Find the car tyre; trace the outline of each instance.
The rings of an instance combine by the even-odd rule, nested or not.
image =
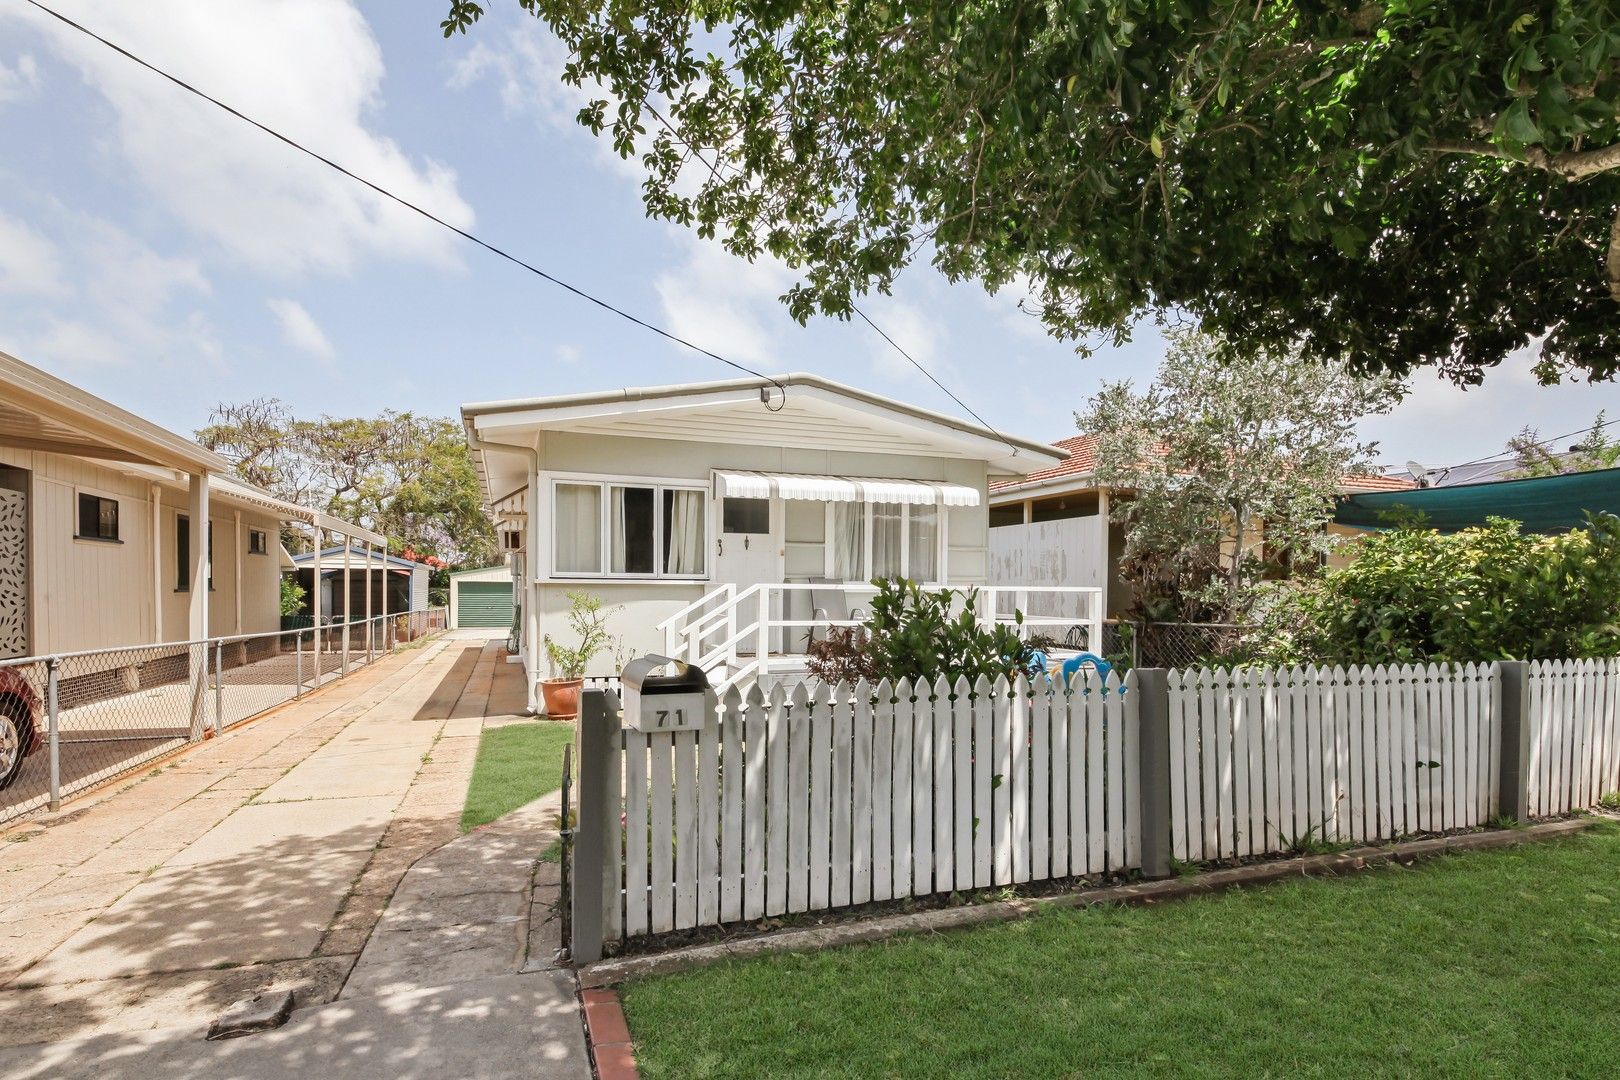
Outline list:
[[[25,758],[30,749],[29,744],[33,736],[33,729],[25,710],[13,703],[0,704],[0,790],[7,788],[15,779],[20,772]]]

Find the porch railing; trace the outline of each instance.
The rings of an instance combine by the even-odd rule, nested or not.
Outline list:
[[[798,669],[818,631],[864,624],[863,610],[878,590],[869,584],[782,583],[739,587],[724,584],[670,616],[656,627],[664,634],[666,654],[711,672],[711,681],[722,690],[776,673]],[[1022,637],[1045,636],[1056,641],[1060,650],[1102,648],[1102,590],[1091,587],[1022,586],[981,586],[976,588],[976,613],[981,624],[1015,626]],[[819,601],[835,599],[836,603],[826,606]]]

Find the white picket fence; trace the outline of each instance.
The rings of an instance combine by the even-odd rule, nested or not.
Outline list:
[[[1530,709],[1529,798],[1530,813],[1537,816],[1560,814],[1593,805],[1604,796],[1620,789],[1620,670],[1620,660],[1536,661],[1529,666]]]
[[[1361,842],[1482,825],[1496,813],[1499,740],[1495,667],[1469,664],[1389,667],[1198,670],[1169,673],[1172,851],[1184,862],[1224,859],[1288,851],[1304,841]]]
[[[1131,777],[1136,776],[1137,728],[1125,715],[1132,680],[1078,678],[1069,692],[1031,694],[1023,682],[936,683],[821,688],[727,693],[718,721],[694,732],[624,734],[623,906],[605,919],[608,935],[634,935],[951,891],[1121,870],[1141,865]]]
[[[1505,677],[1499,664],[1181,671],[1147,682],[1082,674],[1069,688],[1023,682],[908,684],[727,693],[710,722],[696,731],[647,734],[619,727],[612,694],[600,759],[607,808],[622,805],[624,830],[601,835],[601,931],[610,939],[939,893],[1140,869],[1147,860],[1215,861],[1300,850],[1312,841],[1370,843],[1487,824],[1509,802],[1499,787],[1523,762],[1529,783],[1516,797],[1536,817],[1588,807],[1620,784],[1620,660],[1516,665],[1529,702],[1509,715],[1522,716],[1528,751],[1503,759]],[[1150,806],[1170,833],[1141,834]],[[1148,753],[1143,723],[1158,732]]]

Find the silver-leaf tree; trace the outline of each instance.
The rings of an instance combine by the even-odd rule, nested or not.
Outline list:
[[[1234,358],[1218,339],[1194,328],[1169,333],[1169,346],[1153,385],[1139,393],[1130,381],[1106,383],[1075,417],[1081,431],[1097,438],[1097,483],[1121,493],[1113,513],[1125,522],[1124,574],[1137,590],[1138,609],[1149,618],[1241,621],[1249,614],[1260,581],[1284,567],[1315,563],[1334,543],[1327,527],[1344,475],[1369,468],[1374,446],[1359,439],[1356,423],[1365,416],[1388,412],[1404,391],[1393,379],[1356,377],[1343,363],[1330,365],[1289,352],[1262,351]]]

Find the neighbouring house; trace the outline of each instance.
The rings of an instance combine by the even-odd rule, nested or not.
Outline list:
[[[513,574],[509,562],[493,566],[460,570],[449,575],[449,625],[453,628],[496,628],[511,629],[514,623]]]
[[[176,434],[0,352],[0,659],[273,632],[280,628],[281,533],[283,526],[336,531],[368,543],[384,543],[382,536],[275,497],[233,477],[230,461]],[[108,665],[130,662],[111,656]]]
[[[357,621],[375,617],[386,610],[389,614],[427,610],[429,604],[430,569],[427,565],[361,546],[349,546],[346,559],[343,544],[325,548],[320,552],[319,567],[320,578],[319,605],[323,623]],[[314,552],[291,555],[292,571],[306,598],[306,616],[314,600],[313,581],[316,570]]]
[[[1058,586],[1090,586],[1104,590],[1104,608],[1111,618],[1130,610],[1134,599],[1130,585],[1120,577],[1119,568],[1125,541],[1124,526],[1110,510],[1116,502],[1130,498],[1130,492],[1097,483],[1095,437],[1079,434],[1052,444],[1066,455],[1059,464],[1018,478],[991,483],[989,490],[989,582],[995,586],[1021,582]],[[1417,486],[1411,479],[1369,474],[1348,474],[1342,479],[1341,494],[1402,491]],[[1357,531],[1334,523],[1329,531],[1352,537]],[[1247,542],[1258,545],[1263,540],[1256,535]],[[1335,554],[1329,564],[1348,556]]]
[[[810,635],[858,618],[876,577],[899,576],[941,586],[985,585],[989,558],[989,484],[1058,466],[1062,451],[811,375],[796,374],[765,381],[748,379],[464,405],[462,419],[503,548],[512,554],[521,649],[533,694],[537,680],[551,675],[541,644],[547,634],[574,645],[567,621],[572,591],[600,595],[611,611],[609,628],[627,652],[675,655],[701,663],[722,686],[742,685],[799,663]],[[1095,592],[1072,589],[1053,619],[1101,620]],[[1011,594],[990,596],[979,607],[1010,619]],[[589,674],[613,674],[618,657],[599,655]]]

